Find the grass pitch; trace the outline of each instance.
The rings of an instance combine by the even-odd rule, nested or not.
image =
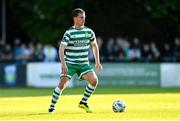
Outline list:
[[[0,120],[69,120],[67,121],[75,120],[79,120],[88,121],[92,120],[101,121],[115,121],[119,120],[124,121],[159,121],[157,120],[164,121],[171,121],[180,120],[180,89],[176,88],[170,88],[164,89],[157,87],[98,87],[96,91],[89,100],[89,104],[94,111],[94,113],[90,114],[86,113],[83,109],[78,108],[78,104],[82,97],[83,92],[85,87],[79,88],[66,89],[63,93],[61,98],[57,104],[55,113],[51,114],[48,113],[47,110],[49,106],[53,89],[48,89],[26,88],[16,88],[0,89]],[[126,101],[126,112],[122,113],[114,113],[112,110],[112,102],[118,99]]]

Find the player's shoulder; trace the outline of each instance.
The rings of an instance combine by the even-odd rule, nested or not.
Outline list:
[[[73,30],[74,32],[74,28],[72,27],[70,27],[65,31],[65,35],[66,34],[70,35]]]
[[[72,27],[70,27],[65,31],[68,32],[75,30],[74,29],[73,25]]]
[[[92,29],[86,26],[84,26],[84,30],[85,29],[92,31]]]
[[[90,31],[92,34],[94,31],[92,29],[86,26],[84,26],[84,30],[86,31]]]

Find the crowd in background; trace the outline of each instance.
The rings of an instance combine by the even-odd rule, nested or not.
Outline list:
[[[173,44],[167,43],[163,43],[163,45],[157,45],[157,43],[152,41],[153,42],[147,43],[143,43],[139,38],[135,37],[130,42],[128,39],[124,38],[109,38],[106,40],[102,39],[101,37],[97,37],[97,42],[99,46],[100,53],[100,57],[102,62],[180,62],[180,38],[176,38],[173,40]],[[35,43],[29,42],[31,43],[23,43],[21,39],[19,38],[15,38],[14,40],[14,44],[8,44],[3,42],[5,41],[0,40],[0,61],[3,62],[24,62],[22,63],[31,62],[52,62],[59,61],[58,50],[59,45],[54,46],[50,44]],[[90,48],[89,53],[89,57],[90,61],[94,61],[94,58],[92,50]]]
[[[116,39],[112,38],[108,39],[106,44],[103,44],[104,41],[100,38],[97,39],[98,41],[99,46],[101,55],[101,60],[111,62],[135,62],[180,62],[180,38],[175,38],[173,44],[167,43],[163,43],[162,45],[158,45],[158,43],[152,41],[148,43],[145,43],[141,42],[139,38],[135,37],[130,41],[125,38],[118,38]]]

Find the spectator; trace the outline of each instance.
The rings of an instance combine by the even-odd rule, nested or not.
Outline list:
[[[20,60],[23,60],[24,62],[28,60],[29,59],[30,51],[24,43],[21,45],[21,49]]]
[[[117,45],[116,50],[117,54],[116,54],[119,61],[129,61],[128,55],[128,51],[130,47],[130,44],[127,38],[129,37],[126,36],[122,38],[118,37],[116,43],[116,47]]]
[[[44,59],[43,46],[41,43],[38,43],[35,50],[34,55],[34,59],[37,61],[43,61]]]
[[[21,46],[21,42],[20,38],[15,38],[14,41],[14,48],[13,55],[15,60],[20,60],[21,58],[22,51]]]
[[[136,49],[137,49],[141,50],[141,46],[139,38],[135,37],[134,36],[133,42],[131,46],[131,48]]]
[[[49,44],[45,45],[45,46],[43,50],[44,58],[45,63],[46,62],[52,62],[56,61],[57,56],[57,52],[56,48]]]
[[[163,49],[161,53],[162,58],[161,56],[162,59],[160,59],[164,62],[174,62],[175,61],[173,55],[172,49],[171,49],[169,44],[167,43],[165,43],[163,47]]]
[[[155,62],[160,62],[161,60],[160,59],[160,55],[161,57],[159,49],[157,47],[155,42],[151,42],[150,45],[150,49],[152,53],[152,61]]]
[[[141,57],[141,46],[139,42],[139,39],[135,37],[133,40],[133,44],[132,42],[130,49],[128,51],[128,58],[132,61],[139,61]]]
[[[115,57],[115,48],[114,39],[113,38],[109,38],[109,39],[106,46],[107,62],[108,61],[114,61]]]
[[[31,41],[28,45],[27,52],[28,50],[28,54],[27,57],[28,55],[28,60],[29,60],[33,61],[35,57],[34,53],[35,55],[35,47],[33,43]]]
[[[115,49],[116,53],[115,55],[116,57],[116,61],[124,61],[126,54],[126,48],[124,46],[124,40],[120,38],[117,38],[116,41]]]
[[[152,59],[152,53],[148,44],[144,44],[142,50],[142,56],[141,60],[144,62],[150,62]]]
[[[2,53],[2,57],[1,55],[2,58],[1,59],[5,61],[11,61],[13,58],[12,52],[12,48],[11,48],[10,44],[6,44],[4,49]]]

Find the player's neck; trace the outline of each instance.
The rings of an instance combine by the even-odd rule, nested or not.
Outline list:
[[[83,26],[73,25],[75,26],[72,26],[76,29],[81,29],[85,27]]]

